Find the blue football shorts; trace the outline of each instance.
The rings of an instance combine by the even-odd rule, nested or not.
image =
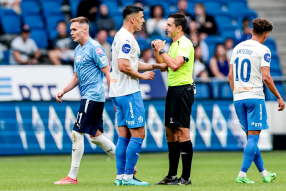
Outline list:
[[[138,92],[131,94],[123,96],[117,97],[112,98],[113,105],[115,106],[117,115],[117,123],[118,127],[122,126],[126,126],[129,128],[137,128],[145,126],[145,110],[140,90]]]
[[[76,121],[73,130],[74,130],[80,133],[85,133],[90,135],[95,136],[95,135],[98,129],[99,130],[103,133],[103,116],[104,102],[98,102],[90,100],[85,99],[81,99],[80,106]]]
[[[242,128],[246,133],[250,130],[264,130],[269,128],[268,123],[267,113],[264,99],[245,99],[243,100],[235,101],[234,104],[235,110],[239,120]]]

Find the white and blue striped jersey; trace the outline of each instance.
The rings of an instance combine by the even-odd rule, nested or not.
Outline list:
[[[260,99],[265,99],[265,94],[264,96],[263,89],[262,74],[261,67],[270,67],[271,55],[269,48],[255,40],[247,40],[240,43],[234,48],[230,63],[233,65],[234,84],[234,88],[233,92],[234,96],[234,101],[253,98]]]
[[[79,44],[76,48],[74,52],[74,72],[76,72],[78,77],[79,83],[80,92],[82,99],[86,99],[99,102],[105,102],[105,94],[103,80],[104,73],[100,70],[109,64],[109,63],[105,52],[101,45],[96,41],[90,38],[82,47]]]

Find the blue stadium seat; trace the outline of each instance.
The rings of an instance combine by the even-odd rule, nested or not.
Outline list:
[[[107,41],[110,45],[112,45],[114,38],[110,36],[108,36]]]
[[[21,20],[19,15],[11,9],[2,9],[1,12],[1,17],[0,19],[4,33],[15,34],[17,34],[21,32]]]
[[[21,6],[22,14],[23,16],[30,13],[40,13],[39,5],[37,1],[35,0],[24,0],[21,2]]]
[[[272,54],[276,54],[276,47],[275,40],[273,38],[269,37],[268,38],[264,43],[264,45],[268,47],[270,49],[271,53]]]
[[[57,31],[56,29],[57,25],[60,21],[64,21],[64,16],[60,13],[56,14],[54,14],[49,16],[49,17],[46,18],[47,28],[49,34],[49,38],[50,40],[54,39],[57,35]]]
[[[266,87],[264,88],[265,90],[265,99],[268,101],[277,101],[277,99],[275,95]],[[275,85],[278,91],[284,100],[285,100],[285,88],[283,84],[284,83],[279,82],[275,82]]]
[[[151,48],[150,44],[146,41],[148,40],[143,38],[138,38],[137,41],[141,50],[147,49]]]
[[[31,30],[31,34],[30,38],[32,38],[36,43],[39,48],[46,48],[48,47],[48,43],[47,34],[46,30],[42,28],[35,28]]]
[[[29,25],[31,29],[36,28],[44,28],[44,23],[42,17],[39,13],[28,13],[24,16],[23,14],[23,20],[24,24],[25,24]]]
[[[117,2],[104,1],[102,4],[106,4],[109,10],[109,15],[112,15],[113,13],[118,11],[119,10],[119,6]]]
[[[232,99],[233,97],[233,93],[230,87],[229,83],[225,83],[221,86],[220,91],[220,97],[224,99]]]
[[[230,38],[233,39],[234,42],[236,42],[236,37],[235,32],[237,28],[237,26],[231,25],[226,25],[222,27],[222,35],[226,40],[226,38]]]
[[[123,21],[123,17],[121,16],[112,16],[112,17],[114,20],[116,25],[116,29],[118,30],[122,27]]]
[[[57,13],[61,13],[62,12],[61,9],[61,4],[56,0],[47,0],[43,2],[42,5],[43,11],[46,18],[53,14]]]
[[[211,82],[212,88],[212,94],[214,99],[229,99],[233,98],[233,94],[231,90],[230,86],[228,82],[214,81]]]
[[[71,13],[71,14],[74,19],[77,15],[78,7],[81,1],[82,0],[77,0],[79,1],[72,1],[72,3],[70,3]]]
[[[1,65],[9,65],[10,50],[11,49],[6,49],[8,50],[3,51],[3,59]]]
[[[207,43],[209,50],[209,57],[211,58],[213,55],[215,51],[216,45],[219,44],[223,44],[225,40],[224,37],[220,36],[208,36],[205,40],[206,44]]]
[[[196,82],[196,89],[197,95],[196,93],[195,98],[204,99],[210,98],[210,89],[208,85],[209,84]]]
[[[236,20],[238,25],[241,26],[243,21],[243,19],[247,18],[251,20],[251,21],[256,18],[258,17],[255,11],[253,10],[247,9],[249,10],[242,10],[234,12],[232,12],[233,18],[234,19]],[[252,21],[251,24],[252,26]]]
[[[62,5],[62,4],[64,0],[53,0],[53,1],[57,1],[58,4]],[[39,0],[41,3],[42,4],[48,1],[52,1],[51,0]],[[76,0],[71,0],[74,1]]]
[[[282,76],[282,74],[280,65],[279,58],[276,54],[272,54],[271,57],[270,67],[270,71],[272,76]]]
[[[232,18],[229,12],[226,12],[221,11],[217,12],[211,14],[213,15],[218,26],[219,32],[222,33],[222,28],[227,25],[231,25],[232,23]]]
[[[132,6],[135,2],[135,0],[121,0],[121,4],[122,8],[125,8],[126,6],[131,4]]]
[[[232,0],[228,2],[227,5],[228,11],[233,13],[234,14],[238,12],[238,10],[246,10],[248,9],[247,2],[243,0]]]
[[[222,10],[222,4],[219,2],[218,2],[211,0],[212,1],[208,1],[204,2],[205,8],[206,8],[206,12],[210,14],[216,12],[218,12]]]

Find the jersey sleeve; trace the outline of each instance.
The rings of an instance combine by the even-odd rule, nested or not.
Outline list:
[[[125,59],[130,60],[131,51],[132,47],[132,42],[130,38],[126,37],[123,38],[125,39],[120,39],[119,44],[119,48],[118,59],[121,58]]]
[[[187,42],[181,42],[181,43],[178,47],[177,55],[175,56],[178,56],[179,55],[184,57],[185,62],[188,62],[190,58],[191,52],[194,51],[192,43],[190,43],[186,41]]]
[[[271,53],[269,49],[267,48],[266,48],[262,51],[261,60],[261,67],[267,66],[265,67],[270,67],[271,57]]]
[[[93,56],[95,63],[97,63],[99,68],[103,68],[107,66],[109,64],[105,51],[102,47],[98,46],[94,48]]]

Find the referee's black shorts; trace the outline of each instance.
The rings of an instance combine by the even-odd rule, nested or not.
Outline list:
[[[173,86],[168,88],[167,96],[166,100],[165,109],[165,126],[167,127],[174,128],[181,127],[190,128],[190,122],[191,108],[194,101],[194,90],[192,85],[184,85],[180,86]]]

